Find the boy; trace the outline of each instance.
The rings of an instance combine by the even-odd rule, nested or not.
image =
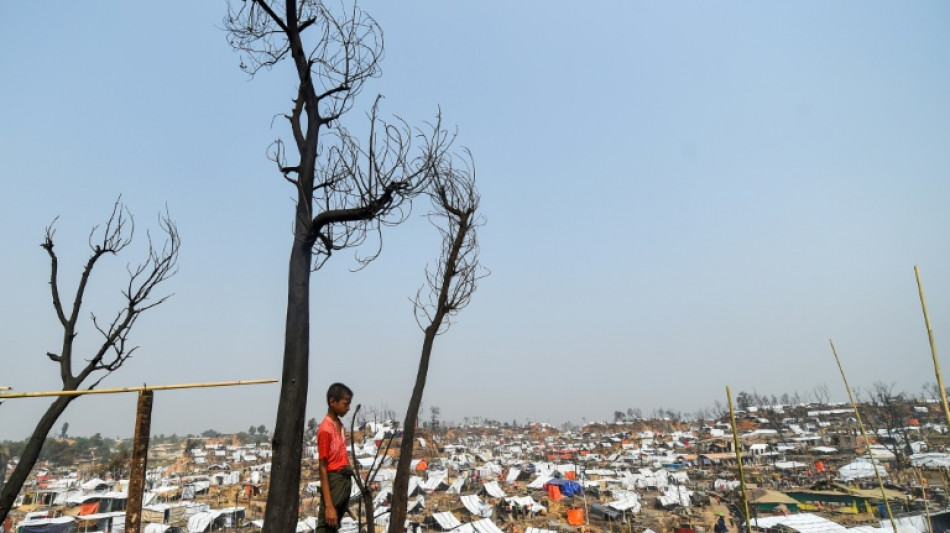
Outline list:
[[[319,460],[319,472],[321,484],[322,502],[318,516],[318,526],[316,531],[320,533],[329,533],[338,529],[343,515],[347,510],[351,489],[351,479],[352,473],[347,454],[344,428],[341,419],[349,411],[353,393],[351,389],[342,383],[334,383],[329,388],[327,392],[328,413],[318,428],[317,437]]]

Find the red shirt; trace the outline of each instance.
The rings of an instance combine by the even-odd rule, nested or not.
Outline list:
[[[335,421],[329,415],[324,418],[319,427],[317,433],[318,455],[320,460],[327,459],[327,470],[331,472],[338,471],[349,465],[348,457],[346,451],[345,433],[342,424],[338,432]]]

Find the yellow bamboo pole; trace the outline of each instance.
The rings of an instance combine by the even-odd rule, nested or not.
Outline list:
[[[736,456],[740,483],[741,495],[742,500],[747,533],[752,533],[750,515],[741,457],[741,447],[739,441],[730,387],[726,385],[727,398],[728,402]]]
[[[874,470],[881,492],[885,505],[894,533],[898,533],[898,531],[889,503],[883,482],[877,464],[871,452],[870,445],[864,425],[851,389],[844,372],[843,367],[832,340],[829,338],[829,342],[847,391],[861,432],[864,439],[870,461]]]
[[[925,504],[925,510],[928,522],[928,532],[934,532],[933,528],[931,516],[929,508],[929,501],[927,497],[926,491],[926,487],[924,485],[924,479],[921,474],[917,467],[913,467],[913,470],[917,476],[919,482],[921,487],[922,494]]]
[[[232,381],[177,384],[173,385],[144,386],[98,389],[66,391],[27,392],[13,393],[0,393],[0,399],[9,399],[56,396],[77,396],[95,394],[109,394],[135,392],[182,389],[216,387],[249,385],[273,383],[278,382],[276,378],[269,379]]]
[[[919,267],[915,264],[914,269],[919,291],[919,295],[922,306],[923,313],[933,360],[937,383],[940,393],[943,408],[948,424],[950,428],[950,406],[948,406],[948,401],[946,391],[943,382],[939,364],[935,342],[928,311],[920,274]]]

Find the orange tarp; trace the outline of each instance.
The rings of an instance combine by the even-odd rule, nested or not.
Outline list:
[[[79,515],[82,516],[93,514],[97,514],[99,506],[99,502],[97,501],[95,502],[90,502],[82,504],[80,510]]]
[[[419,471],[423,471],[427,470],[427,462],[424,460],[420,460],[417,464],[415,470]]]
[[[554,501],[559,501],[562,497],[561,493],[557,485],[548,485],[548,494],[549,500]]]
[[[567,519],[568,523],[575,526],[580,525],[584,523],[584,510],[581,508],[574,509],[569,509],[567,512]]]
[[[565,474],[566,479],[571,480],[576,480],[577,476],[575,471],[566,471]]]

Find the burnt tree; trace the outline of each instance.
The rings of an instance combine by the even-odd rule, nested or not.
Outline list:
[[[442,252],[435,269],[426,271],[426,283],[416,294],[414,309],[417,322],[424,333],[423,342],[417,374],[403,426],[403,431],[393,488],[389,533],[402,533],[408,506],[408,484],[417,424],[435,338],[448,329],[454,316],[468,305],[479,281],[487,273],[479,262],[477,229],[483,222],[478,213],[479,197],[475,184],[474,169],[471,164],[457,168],[450,159],[436,173],[428,190],[434,206],[429,218],[442,235]]]
[[[371,238],[377,243],[368,255],[356,257],[361,268],[381,253],[381,228],[402,222],[408,214],[412,199],[421,192],[454,138],[441,128],[440,117],[424,131],[412,128],[399,119],[388,123],[377,116],[379,97],[369,113],[369,136],[362,143],[340,123],[368,79],[379,76],[379,62],[383,53],[382,31],[374,19],[355,6],[327,5],[315,0],[248,0],[232,4],[224,21],[230,45],[241,54],[241,67],[252,76],[290,59],[296,87],[287,115],[289,143],[277,139],[268,153],[282,177],[295,189],[292,243],[289,258],[283,366],[278,408],[273,434],[272,470],[263,532],[294,531],[298,517],[301,460],[308,389],[310,349],[310,277],[334,252],[357,246]]]
[[[142,263],[127,266],[128,279],[121,291],[124,306],[104,322],[95,313],[91,314],[91,325],[102,337],[95,350],[87,354],[81,354],[74,344],[79,328],[80,313],[90,279],[95,268],[104,257],[118,255],[131,245],[134,232],[134,219],[121,202],[117,200],[105,225],[93,228],[88,239],[91,252],[83,268],[71,305],[62,301],[59,280],[59,258],[54,250],[55,223],[48,226],[41,246],[50,258],[50,285],[53,307],[62,329],[62,339],[59,351],[44,354],[58,367],[63,391],[76,391],[83,387],[93,389],[106,377],[121,367],[138,348],[129,344],[129,335],[142,313],[165,302],[170,295],[154,296],[153,291],[176,273],[180,244],[177,228],[167,213],[160,215],[159,224],[166,241],[158,247],[149,234],[147,256]],[[45,440],[59,417],[77,396],[58,396],[39,420],[23,451],[19,462],[0,492],[0,523],[4,520],[39,456]]]
[[[908,421],[910,417],[911,405],[903,393],[894,393],[894,384],[876,381],[868,391],[869,401],[862,406],[864,413],[864,419],[868,429],[876,435],[878,442],[895,456],[895,463],[899,469],[907,466],[909,456],[913,453],[910,436],[908,432]]]

